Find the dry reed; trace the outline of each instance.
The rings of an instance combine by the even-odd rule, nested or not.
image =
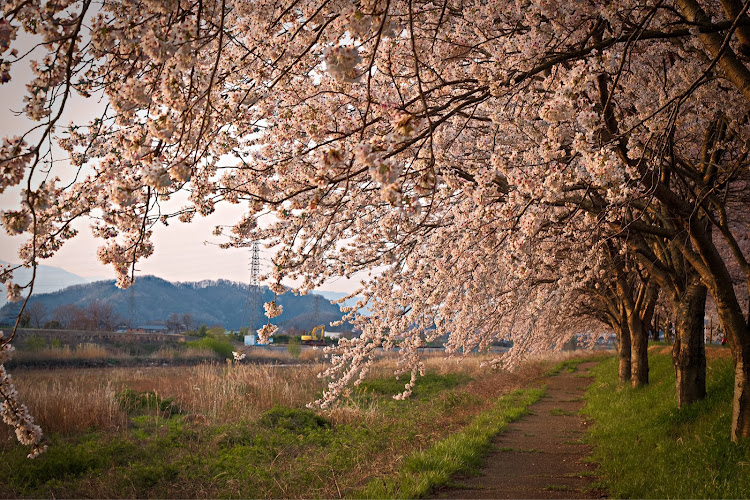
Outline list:
[[[70,360],[77,359],[84,360],[105,359],[122,358],[127,357],[127,354],[113,348],[107,348],[101,345],[92,343],[85,343],[74,346],[64,345],[60,347],[45,347],[40,349],[29,351],[22,350],[15,352],[13,358],[18,362],[43,360],[48,361]]]
[[[155,391],[162,399],[171,398],[186,413],[208,419],[216,424],[245,419],[253,419],[261,412],[277,404],[299,406],[311,401],[325,383],[317,377],[323,366],[310,364],[293,366],[202,364],[197,366],[177,367],[166,367],[63,369],[49,371],[29,370],[17,370],[14,374],[14,381],[21,397],[45,432],[72,434],[92,429],[115,430],[126,424],[127,416],[118,404],[117,394],[127,388],[137,391]]]

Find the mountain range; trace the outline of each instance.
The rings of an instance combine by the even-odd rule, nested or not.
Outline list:
[[[266,287],[259,287],[258,299],[254,300],[252,288],[246,284],[225,280],[209,280],[197,282],[170,282],[154,276],[137,277],[134,285],[126,290],[116,288],[114,279],[73,285],[52,293],[34,294],[29,303],[42,303],[40,308],[47,316],[43,321],[53,321],[57,307],[72,304],[83,309],[94,301],[110,304],[122,323],[133,326],[152,324],[164,324],[171,314],[190,314],[195,325],[205,324],[209,326],[220,325],[229,330],[238,330],[242,327],[249,326],[255,310],[255,329],[259,328],[266,320],[263,309],[263,303],[272,301],[275,295]],[[330,303],[330,299],[339,298],[339,293],[327,292],[330,298],[315,293],[299,296],[288,293],[279,296],[276,302],[284,308],[282,314],[271,321],[281,329],[297,328],[308,331],[318,324],[326,325],[341,318],[340,306]],[[0,323],[9,323],[19,311],[20,303],[9,303],[0,308]],[[351,329],[350,324],[335,328],[340,331]],[[252,307],[253,302],[257,304],[257,308]]]

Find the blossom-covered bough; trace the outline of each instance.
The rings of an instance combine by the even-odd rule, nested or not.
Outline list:
[[[10,81],[18,64],[34,59],[23,112],[32,122],[27,131],[5,139],[0,150],[0,190],[21,195],[16,209],[1,214],[7,232],[29,236],[19,255],[23,264],[34,267],[74,235],[73,220],[91,216],[94,234],[102,239],[99,260],[114,266],[121,287],[132,283],[135,262],[153,253],[150,237],[158,224],[211,213],[217,203],[243,203],[248,209],[243,219],[224,229],[227,247],[263,240],[278,248],[271,277],[278,294],[285,278],[301,278],[300,292],[310,291],[328,278],[369,270],[375,274],[356,291],[372,313],[366,318],[348,311],[363,335],[341,344],[327,373],[335,378],[320,404],[329,404],[347,383],[359,379],[377,347],[399,347],[404,370],[412,374],[407,393],[421,368],[417,348],[447,333],[449,352],[468,352],[500,337],[515,341],[503,363],[552,347],[581,327],[572,312],[598,303],[587,290],[613,290],[622,325],[643,333],[657,284],[672,287],[673,305],[696,283],[711,293],[735,359],[733,439],[750,436],[750,339],[747,201],[750,25],[747,2],[680,0],[597,2],[438,0],[320,0],[314,1],[190,0],[8,1],[3,4],[0,22],[1,80]],[[100,114],[87,123],[63,124],[69,107],[83,98],[101,101]],[[14,299],[32,286],[13,282],[11,267],[0,275]],[[166,201],[177,192],[189,193],[186,206],[175,208]],[[693,279],[674,287],[674,274],[689,268]],[[696,306],[672,308],[675,315],[694,313]],[[274,222],[259,226],[258,217],[272,212]],[[638,362],[638,381],[648,372]]]

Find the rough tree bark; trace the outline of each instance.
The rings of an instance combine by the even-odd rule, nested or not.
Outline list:
[[[631,340],[626,315],[622,314],[620,322],[620,326],[617,333],[618,337],[618,379],[620,385],[625,385],[629,383],[631,379]]]
[[[716,303],[719,316],[733,354],[735,378],[733,400],[732,423],[731,435],[733,441],[738,441],[742,438],[750,438],[750,329],[747,321],[744,317],[740,306],[731,290],[731,281],[727,284],[729,289],[721,287],[712,287],[711,292]]]
[[[704,338],[704,323],[707,288],[696,279],[689,284],[679,303],[675,306],[676,320],[676,329],[675,342],[673,348],[673,363],[675,368],[677,401],[679,407],[704,399],[706,395],[706,360]]]
[[[628,314],[628,328],[630,332],[631,342],[631,383],[632,387],[640,387],[648,384],[649,380],[648,349],[648,334],[641,319],[635,310]]]

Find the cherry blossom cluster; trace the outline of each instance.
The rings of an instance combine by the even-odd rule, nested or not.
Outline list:
[[[283,311],[283,307],[275,302],[275,301],[264,303],[265,314],[269,319],[272,318],[277,317],[281,315]]]
[[[8,342],[3,340],[3,333],[0,331],[0,395],[2,399],[0,406],[0,412],[3,422],[14,428],[18,440],[21,444],[32,447],[27,458],[35,458],[47,449],[47,445],[42,443],[42,432],[40,427],[36,425],[26,406],[20,403],[17,398],[18,394],[14,386],[10,375],[6,370],[3,364],[11,358],[13,348]]]

